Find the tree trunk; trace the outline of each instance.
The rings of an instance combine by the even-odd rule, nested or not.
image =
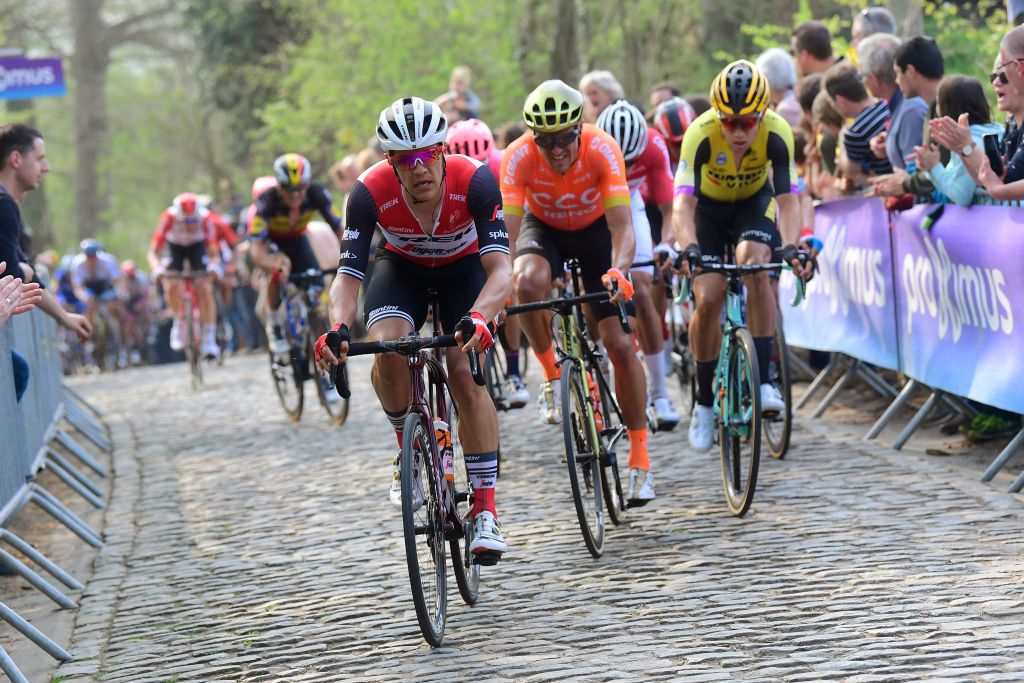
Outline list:
[[[71,71],[74,81],[74,102],[76,133],[77,170],[75,180],[75,202],[77,218],[77,231],[80,238],[90,237],[109,225],[105,213],[109,205],[108,188],[101,188],[99,173],[100,159],[106,147],[107,121],[106,97],[105,93],[107,72],[110,61],[110,48],[106,36],[106,28],[101,16],[103,0],[69,0],[75,50],[71,65]]]
[[[578,82],[581,72],[579,19],[576,0],[557,0],[556,15],[556,33],[554,40],[555,46],[550,55],[550,77],[560,79],[573,86]]]

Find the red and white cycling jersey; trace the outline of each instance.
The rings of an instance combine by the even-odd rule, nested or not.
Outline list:
[[[493,252],[509,253],[508,237],[503,218],[501,197],[496,178],[482,163],[464,155],[447,155],[443,197],[433,229],[429,235],[421,226],[410,210],[401,186],[392,168],[384,161],[378,162],[359,177],[347,203],[346,228],[343,233],[338,273],[362,279],[365,273],[374,227],[380,227],[386,249],[422,266],[435,267],[445,265],[468,256]]]
[[[181,246],[189,246],[202,242],[216,245],[216,229],[210,216],[210,212],[205,209],[199,209],[197,219],[193,221],[186,222],[180,211],[173,206],[164,211],[152,239],[152,244],[157,250],[163,247],[165,243],[169,243]]]
[[[652,202],[659,205],[672,202],[674,179],[671,173],[671,163],[668,148],[663,136],[655,128],[648,128],[648,143],[644,152],[627,167],[627,180],[630,190],[639,190],[645,204]]]

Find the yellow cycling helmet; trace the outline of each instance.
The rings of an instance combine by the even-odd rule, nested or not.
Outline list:
[[[548,133],[558,132],[569,128],[579,123],[582,118],[583,104],[583,94],[560,80],[554,79],[543,82],[527,96],[524,106],[523,114],[526,125],[535,132]]]
[[[746,60],[737,60],[726,66],[714,80],[711,87],[710,95],[711,105],[721,116],[753,116],[763,114],[770,102],[771,90],[766,78],[752,63]]]

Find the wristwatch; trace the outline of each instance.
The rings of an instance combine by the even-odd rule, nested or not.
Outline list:
[[[974,148],[973,144],[968,144],[960,150],[960,156],[967,157],[973,155]]]

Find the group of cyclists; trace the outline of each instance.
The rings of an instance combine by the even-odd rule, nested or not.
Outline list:
[[[344,362],[363,296],[363,323],[370,341],[383,342],[416,333],[428,318],[428,291],[436,291],[441,329],[451,334],[466,315],[472,322],[473,336],[455,333],[460,346],[445,351],[451,390],[459,412],[459,430],[473,492],[471,552],[495,557],[507,551],[495,504],[499,432],[494,404],[471,377],[467,351],[486,352],[494,343],[507,304],[543,301],[563,277],[566,258],[578,261],[585,292],[611,291],[609,300],[591,305],[587,316],[614,371],[614,386],[629,439],[629,502],[640,506],[656,497],[648,439],[648,407],[658,428],[670,429],[679,421],[665,390],[663,318],[667,299],[649,264],[655,251],[668,253],[663,269],[692,279],[696,305],[689,336],[697,363],[697,398],[688,434],[692,448],[704,452],[712,446],[712,388],[726,278],[691,269],[689,264],[716,263],[731,243],[738,264],[770,263],[781,256],[797,277],[809,279],[814,262],[799,258],[801,227],[793,193],[796,182],[791,128],[769,106],[769,85],[753,64],[742,59],[727,66],[711,85],[711,109],[698,117],[679,97],[661,102],[650,128],[641,109],[625,99],[608,102],[594,124],[583,122],[585,95],[560,80],[545,81],[526,97],[522,116],[529,132],[499,151],[485,125],[475,120],[450,127],[437,105],[415,96],[399,99],[380,113],[375,134],[386,157],[362,173],[348,198],[337,271],[329,292],[329,318],[342,344],[335,354],[323,334],[315,345],[317,367],[323,371]],[[310,181],[308,162],[302,158],[257,203],[279,218],[254,227],[290,259],[302,252],[295,240],[304,217],[318,209],[333,226],[341,218]],[[767,377],[775,329],[776,299],[767,273],[746,276],[749,321],[762,371],[760,391],[762,412],[781,411],[783,402]],[[543,423],[559,423],[560,363],[554,352],[549,311],[524,312],[520,323],[544,374],[538,398]],[[402,356],[386,353],[375,356],[370,379],[400,445],[410,394],[408,364]],[[397,458],[389,499],[401,504]],[[254,259],[258,265],[279,274],[285,261]],[[630,332],[618,324],[617,304],[626,304]],[[669,228],[652,235],[651,208]],[[518,353],[519,333],[502,335],[512,353]],[[372,250],[377,252],[372,277],[364,283]]]

